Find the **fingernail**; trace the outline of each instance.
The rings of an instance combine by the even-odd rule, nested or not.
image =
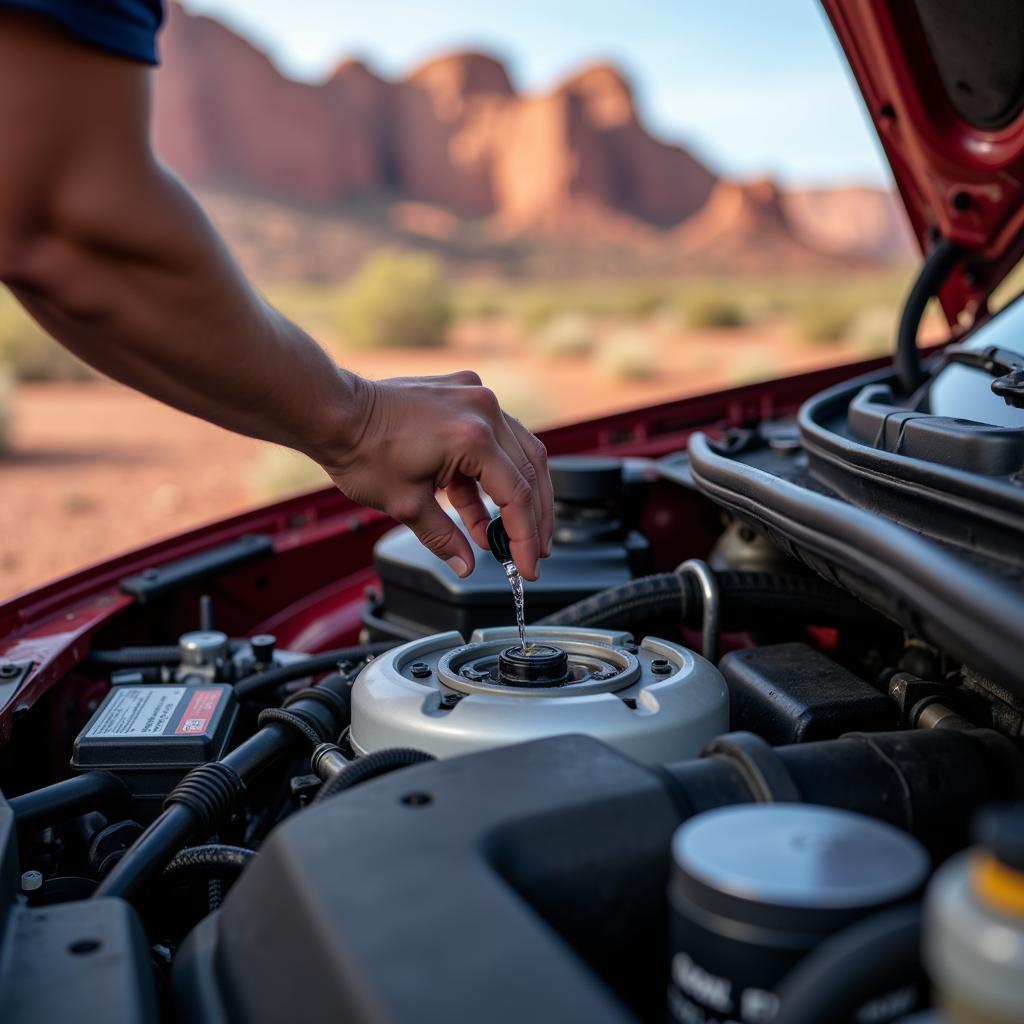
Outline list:
[[[465,577],[468,573],[468,566],[465,560],[458,556],[453,556],[447,560],[447,564],[458,577]]]

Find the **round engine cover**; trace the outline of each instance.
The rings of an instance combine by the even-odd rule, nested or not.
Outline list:
[[[723,676],[713,665],[680,645],[648,637],[638,646],[628,633],[564,627],[528,627],[530,643],[562,649],[567,655],[564,674],[557,683],[527,683],[507,677],[508,652],[519,652],[518,635],[514,627],[477,630],[467,645],[456,631],[409,642],[373,659],[360,673],[353,686],[350,742],[359,755],[390,747],[413,747],[442,758],[554,735],[580,733],[592,736],[639,760],[655,763],[696,756],[707,741],[728,730],[728,695]]]

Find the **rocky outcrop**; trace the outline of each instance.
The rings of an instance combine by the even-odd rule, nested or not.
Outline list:
[[[291,81],[256,47],[213,19],[191,15],[174,3],[169,9],[154,97],[154,142],[160,156],[193,186],[218,196],[218,208],[230,210],[228,235],[237,250],[255,253],[257,239],[282,238],[290,216],[300,237],[317,239],[316,252],[331,252],[336,262],[314,270],[315,259],[276,245],[289,275],[330,275],[351,262],[340,255],[390,236],[457,250],[459,260],[474,246],[494,249],[528,238],[531,245],[571,245],[655,253],[658,269],[759,270],[813,268],[815,262],[884,262],[907,257],[910,235],[891,195],[871,189],[782,193],[768,180],[745,185],[720,179],[685,149],[652,136],[639,116],[631,84],[617,68],[603,64],[585,68],[544,95],[518,93],[501,61],[487,54],[463,53],[436,58],[400,80],[385,80],[359,61],[346,61],[318,86]],[[273,223],[269,233],[251,220],[257,209]]]

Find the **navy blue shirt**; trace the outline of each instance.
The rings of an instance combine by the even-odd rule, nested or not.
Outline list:
[[[158,63],[156,36],[163,19],[163,0],[0,0],[0,7],[15,8],[35,12],[51,18],[63,28],[86,43],[115,54],[149,64]]]

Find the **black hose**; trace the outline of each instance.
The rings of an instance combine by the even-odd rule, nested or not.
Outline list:
[[[779,1009],[772,1024],[844,1024],[854,1018],[857,1010],[872,999],[923,981],[920,954],[922,912],[919,904],[899,906],[876,914],[845,929],[825,942],[799,963],[783,981],[778,991]],[[909,1011],[917,1007],[912,1003],[905,1008]]]
[[[180,650],[178,646],[166,646],[136,647],[126,647],[115,650],[94,650],[87,656],[86,663],[91,666],[102,668],[117,668],[144,667],[158,665],[174,666],[180,664]]]
[[[91,771],[12,798],[10,804],[19,830],[45,827],[90,811],[106,811],[127,806],[130,798],[129,790],[119,777],[107,771]]]
[[[236,698],[242,700],[261,694],[285,683],[336,668],[339,662],[360,660],[383,653],[397,645],[395,641],[379,641],[316,654],[297,662],[277,667],[242,679],[234,687]]]
[[[317,803],[361,783],[402,768],[435,760],[434,756],[419,750],[408,748],[389,748],[366,755],[346,766],[322,786],[312,802]]]
[[[937,294],[961,256],[961,247],[945,238],[939,238],[927,255],[903,307],[897,334],[895,361],[895,366],[902,390],[909,397],[924,380],[917,340],[918,332],[928,301]]]
[[[739,630],[770,621],[786,621],[800,615],[804,620],[823,625],[877,618],[877,614],[849,595],[818,577],[761,572],[724,571],[716,573],[721,602],[721,629]],[[593,595],[540,620],[543,625],[625,628],[658,617],[671,617],[687,626],[698,627],[701,623],[704,600],[694,578],[674,573],[661,573],[635,579]]]
[[[130,899],[136,896],[192,837],[203,828],[207,835],[215,830],[215,823],[196,805],[184,802],[171,802],[148,827],[103,880],[94,893],[95,898],[118,897]],[[243,783],[260,772],[272,761],[286,753],[301,740],[300,734],[282,722],[270,722],[217,762],[210,762],[202,768],[209,770],[212,765],[222,766],[223,772],[234,776]],[[349,723],[338,720],[338,712],[324,702],[307,698],[294,701],[290,709],[320,720],[329,734],[336,735]],[[318,685],[347,690],[347,681],[342,676],[329,676]],[[222,808],[217,805],[213,817]]]
[[[246,848],[216,843],[181,849],[163,870],[163,877],[173,881],[184,876],[201,876],[206,877],[212,875],[235,877],[255,858],[256,852]]]

